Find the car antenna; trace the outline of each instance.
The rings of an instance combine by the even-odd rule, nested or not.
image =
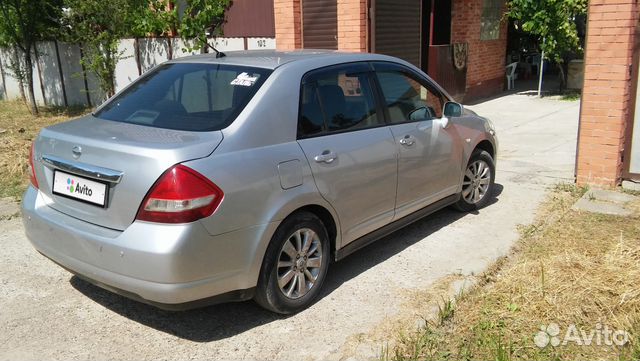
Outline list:
[[[217,58],[221,58],[226,56],[226,54],[225,53],[218,50],[213,46],[211,45],[207,42],[207,46],[215,51],[216,55],[215,57]]]

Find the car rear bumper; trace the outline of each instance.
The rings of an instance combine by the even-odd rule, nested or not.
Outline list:
[[[199,222],[177,225],[166,225],[135,221],[124,231],[117,231],[91,224],[61,213],[48,206],[46,199],[30,186],[24,196],[22,209],[26,235],[33,245],[39,252],[80,277],[108,290],[166,309],[179,309],[202,305],[204,301],[218,302],[250,298],[256,284],[262,258],[270,236],[278,224],[267,224],[238,230],[212,237]]]

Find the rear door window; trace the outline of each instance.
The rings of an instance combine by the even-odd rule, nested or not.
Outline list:
[[[309,74],[304,78],[301,93],[301,102],[298,129],[298,135],[302,138],[325,133],[341,132],[376,127],[384,124],[384,117],[379,113],[373,92],[372,79],[372,74],[367,64],[349,64],[320,70]]]
[[[130,87],[109,102],[98,111],[94,116],[104,119],[123,122],[178,130],[201,131],[221,130],[232,123],[267,78],[271,71],[266,69],[238,66],[215,64],[175,63],[160,66],[151,73],[138,80]]]

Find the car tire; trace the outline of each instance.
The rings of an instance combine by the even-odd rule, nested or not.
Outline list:
[[[476,148],[472,154],[466,167],[465,171],[460,199],[454,204],[454,208],[463,212],[470,212],[484,207],[491,201],[495,185],[495,164],[493,158],[488,152]]]
[[[330,251],[329,238],[325,227],[320,219],[312,213],[306,212],[299,212],[290,216],[283,221],[274,234],[265,254],[254,299],[261,306],[271,311],[282,314],[289,314],[299,312],[312,304],[319,294],[326,275],[331,256]]]

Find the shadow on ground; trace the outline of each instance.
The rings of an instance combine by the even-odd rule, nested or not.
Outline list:
[[[209,342],[228,338],[258,326],[289,317],[275,314],[262,309],[252,301],[216,305],[193,310],[178,312],[164,311],[142,303],[128,299],[100,288],[73,276],[70,280],[71,285],[77,290],[94,301],[108,309],[143,325],[195,342]],[[331,265],[320,298],[321,299],[330,294],[344,283],[427,237],[431,234],[453,223],[463,217],[477,215],[482,212],[462,213],[446,208],[391,234],[368,246],[339,262]],[[497,184],[490,205],[498,202],[503,189],[503,185]]]
[[[529,79],[527,80],[516,80],[514,89],[510,90],[506,90],[488,97],[479,98],[464,102],[465,105],[471,106],[514,94],[531,97],[538,97],[538,79]],[[559,80],[554,75],[546,75],[541,92],[542,97],[561,94],[559,92]]]

